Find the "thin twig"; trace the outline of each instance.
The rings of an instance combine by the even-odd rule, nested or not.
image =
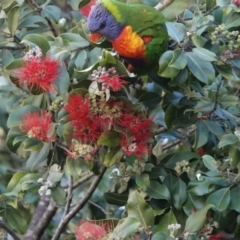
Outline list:
[[[20,238],[16,235],[14,231],[7,226],[6,226],[4,222],[0,220],[0,228],[4,229],[10,236],[11,234],[11,237],[15,240],[20,240]]]
[[[78,204],[73,208],[71,210],[67,215],[62,218],[52,238],[52,240],[58,240],[60,237],[64,229],[69,222],[85,205],[88,202],[92,195],[94,191],[95,191],[103,176],[106,171],[107,168],[104,166],[101,172],[93,181],[86,193],[86,194]]]
[[[189,130],[185,137],[184,137],[180,139],[178,139],[170,143],[166,144],[165,143],[162,147],[162,150],[166,150],[179,144],[185,139],[186,139],[192,135],[195,131],[195,128],[193,128]]]
[[[73,194],[72,192],[73,188],[73,178],[69,173],[69,180],[68,187],[67,198],[66,205],[65,207],[63,216],[66,216],[69,212],[72,200]]]
[[[57,34],[56,30],[53,25],[51,21],[48,17],[44,17],[46,20],[50,29],[54,36],[55,37],[57,37],[58,34]],[[43,9],[33,0],[28,0],[28,1],[32,7],[34,7],[39,14],[40,14]]]
[[[66,153],[72,154],[72,152],[67,148],[68,147],[64,145],[59,143],[56,143],[57,146],[62,149],[66,151]]]
[[[105,209],[104,209],[99,205],[90,200],[88,202],[99,209],[106,215],[113,214],[110,212],[106,212]]]
[[[27,46],[21,45],[17,47],[9,46],[1,46],[0,49],[7,50],[14,50],[12,51],[17,50],[21,50],[27,48],[25,47]]]
[[[164,8],[168,5],[171,4],[172,0],[164,0],[163,2],[159,2],[154,8],[159,11],[160,10]]]

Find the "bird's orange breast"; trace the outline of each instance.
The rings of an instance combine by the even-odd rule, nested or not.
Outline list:
[[[131,26],[126,26],[121,33],[117,38],[111,41],[114,48],[119,54],[121,56],[127,58],[133,58],[137,59],[142,58],[145,56],[145,46],[144,41],[137,33],[133,32]]]

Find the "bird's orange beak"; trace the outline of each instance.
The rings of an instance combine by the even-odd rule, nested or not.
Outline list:
[[[104,36],[98,33],[91,33],[90,36],[90,40],[94,43],[96,44],[99,43],[99,42],[103,37]]]

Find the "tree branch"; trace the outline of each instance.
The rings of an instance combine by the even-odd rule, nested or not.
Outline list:
[[[47,223],[46,223],[46,217],[50,217],[48,216],[53,214],[54,215],[57,209],[56,204],[54,209],[51,208],[54,206],[50,206],[51,204],[51,200],[50,196],[43,195],[40,200],[37,207],[35,212],[31,220],[29,227],[25,236],[25,240],[35,240],[40,239],[40,238],[45,229]],[[47,212],[49,210],[49,206],[52,210],[51,209],[51,214],[48,213],[47,216],[44,216]],[[47,222],[49,222],[51,221],[52,218],[50,218],[50,220],[48,221]],[[43,223],[44,220],[44,225]]]
[[[10,236],[11,234],[11,237],[15,240],[20,240],[20,238],[16,235],[14,231],[7,226],[6,226],[4,222],[0,220],[0,228],[4,229]]]
[[[86,193],[85,197],[73,208],[72,209],[67,215],[63,217],[58,226],[52,238],[52,240],[57,240],[59,239],[61,234],[66,226],[69,222],[84,206],[91,197],[93,193],[96,189],[103,176],[106,171],[107,168],[104,166],[101,172],[93,181]]]
[[[159,2],[154,8],[159,11],[160,10],[164,8],[168,5],[172,3],[172,0],[163,0],[163,2]]]
[[[53,25],[51,21],[48,17],[43,17],[45,18],[47,22],[51,32],[53,33],[54,37],[57,37],[58,34],[57,34],[56,30]],[[34,0],[28,0],[28,1],[32,7],[34,7],[39,14],[41,13],[42,9]]]
[[[69,176],[68,191],[67,196],[67,200],[66,205],[64,211],[63,217],[65,217],[69,212],[72,200],[72,196],[73,196],[72,192],[73,188],[73,178],[70,174]]]

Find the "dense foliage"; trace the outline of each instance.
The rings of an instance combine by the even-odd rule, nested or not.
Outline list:
[[[0,11],[0,52],[1,56],[0,97],[0,130],[1,135],[0,150],[0,201],[0,227],[15,239],[23,238],[27,240],[42,239],[149,239],[156,240],[187,239],[191,240],[210,239],[239,239],[240,209],[240,121],[239,97],[240,63],[240,0],[168,1],[162,10],[165,17],[169,36],[168,48],[159,59],[159,70],[145,75],[136,75],[127,71],[123,61],[106,40],[98,45],[90,43],[86,22],[90,7],[94,2],[76,0],[66,1],[2,0]],[[158,1],[145,0],[141,2],[155,7]]]

